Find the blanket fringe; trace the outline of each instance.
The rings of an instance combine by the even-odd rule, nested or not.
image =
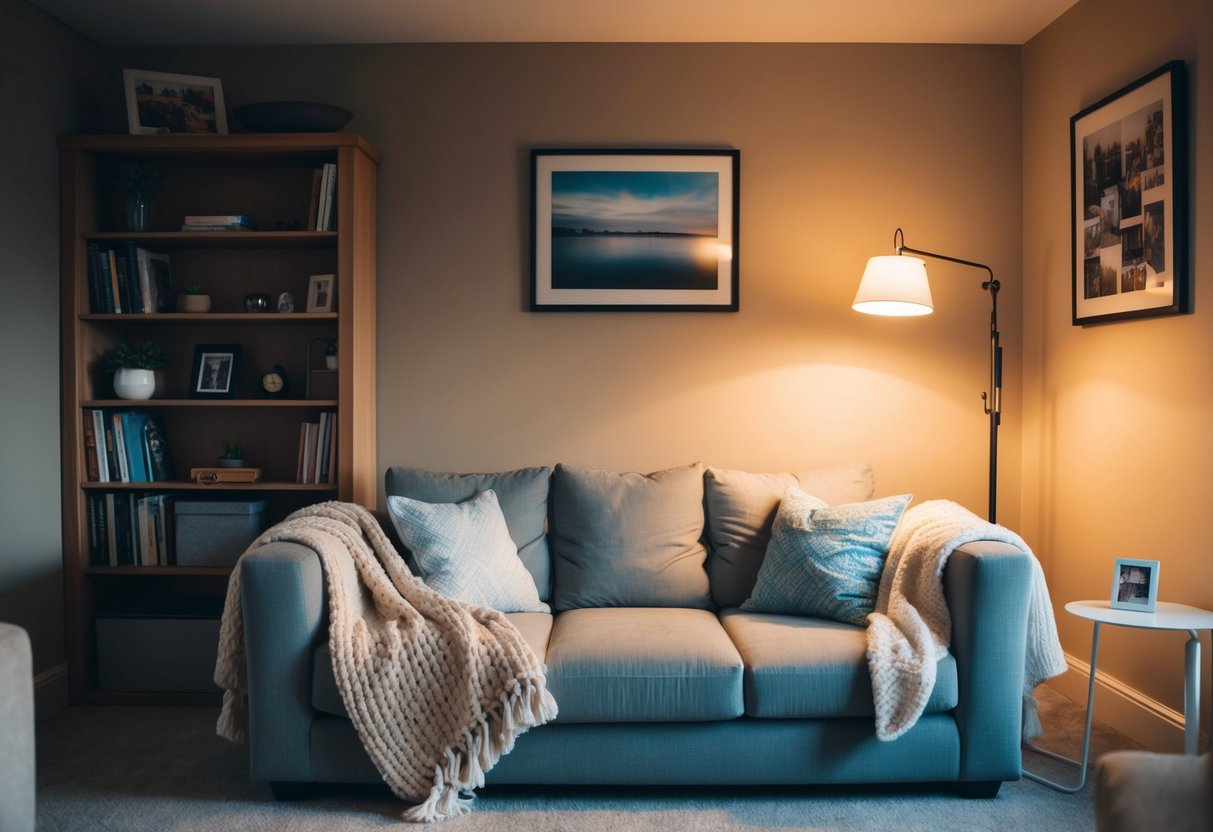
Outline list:
[[[217,734],[221,737],[235,743],[244,743],[247,738],[247,701],[245,695],[237,690],[224,690],[222,708],[216,727]]]
[[[1038,702],[1032,694],[1028,693],[1023,695],[1022,738],[1026,742],[1034,739],[1043,733],[1043,727],[1038,712]]]

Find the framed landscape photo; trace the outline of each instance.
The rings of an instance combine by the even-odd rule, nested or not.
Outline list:
[[[1072,187],[1072,324],[1080,325],[1132,318],[1189,312],[1186,92],[1184,62],[1174,61],[1071,117]]]
[[[335,275],[331,274],[324,275],[313,275],[309,277],[309,285],[306,312],[334,312],[334,301]]]
[[[1116,558],[1110,606],[1115,609],[1138,611],[1151,613],[1155,611],[1158,588],[1160,562],[1155,560],[1145,560]]]
[[[595,310],[600,311],[738,311],[739,150],[733,149],[707,150],[535,150],[531,152],[532,259],[531,309],[535,311]]]
[[[228,134],[225,106],[220,79],[124,68],[124,81],[130,134],[162,134],[175,133]]]
[[[189,392],[191,397],[204,398],[230,398],[235,394],[241,349],[241,345],[196,345]]]

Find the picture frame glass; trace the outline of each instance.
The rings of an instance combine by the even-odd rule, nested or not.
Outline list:
[[[1073,325],[1187,311],[1188,279],[1186,264],[1187,234],[1186,186],[1187,172],[1182,62],[1172,62],[1071,118],[1073,294]]]
[[[736,311],[738,307],[739,150],[680,150],[532,150],[532,310],[671,310]]]
[[[306,312],[334,312],[335,290],[335,274],[313,275],[309,277],[309,287]]]
[[[198,345],[195,349],[195,353],[189,391],[191,397],[210,398],[229,398],[235,395],[237,387],[241,349],[239,345]]]
[[[130,134],[228,134],[221,79],[124,68],[124,81]]]
[[[1155,612],[1160,566],[1160,561],[1119,558],[1115,562],[1110,605],[1114,609],[1145,612]]]

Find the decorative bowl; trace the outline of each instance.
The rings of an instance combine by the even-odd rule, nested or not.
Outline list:
[[[290,132],[337,132],[353,118],[353,113],[339,106],[315,102],[299,101],[266,101],[246,104],[233,108],[233,114],[242,125],[251,132],[283,133]]]

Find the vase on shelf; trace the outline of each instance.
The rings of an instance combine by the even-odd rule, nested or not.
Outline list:
[[[128,231],[137,232],[144,232],[152,230],[152,198],[145,190],[137,188],[128,193],[125,203],[125,218]]]
[[[206,294],[187,294],[178,295],[176,301],[176,308],[178,312],[189,313],[203,313],[211,311],[211,297]]]
[[[150,399],[154,393],[156,385],[154,372],[152,370],[127,367],[116,369],[114,379],[114,392],[118,398],[130,400],[143,400]]]

